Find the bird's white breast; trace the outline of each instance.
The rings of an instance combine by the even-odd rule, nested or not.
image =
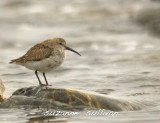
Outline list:
[[[29,69],[34,70],[36,70],[42,72],[48,72],[55,69],[62,64],[65,58],[65,54],[64,52],[63,56],[57,55],[52,55],[48,58],[42,59],[44,60],[36,61],[29,61],[22,65]]]

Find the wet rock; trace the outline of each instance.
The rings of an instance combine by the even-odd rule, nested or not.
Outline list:
[[[5,88],[1,79],[0,80],[0,102],[3,102],[4,101],[3,97],[3,93],[5,89]]]
[[[130,102],[118,99],[114,99],[107,97],[103,95],[93,94],[86,93],[81,91],[69,89],[62,89],[49,87],[43,86],[33,86],[31,87],[19,89],[13,93],[11,97],[6,100],[1,104],[0,103],[0,108],[17,108],[21,107],[26,108],[41,108],[60,109],[68,109],[72,110],[76,109],[80,109],[82,110],[86,108],[93,109],[105,109],[115,111],[122,111],[137,110],[141,109],[141,107],[133,104]]]

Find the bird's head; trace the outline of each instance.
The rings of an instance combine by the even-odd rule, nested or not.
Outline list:
[[[56,38],[52,39],[55,41],[57,47],[61,48],[65,50],[69,50],[81,56],[78,52],[72,49],[66,45],[66,41],[62,38]]]

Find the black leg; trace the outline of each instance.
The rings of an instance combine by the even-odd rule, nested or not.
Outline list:
[[[38,79],[40,86],[42,84],[38,76],[38,74],[37,69],[35,72],[36,76]]]
[[[48,83],[44,72],[43,71],[43,75],[45,79],[46,85],[48,85]]]

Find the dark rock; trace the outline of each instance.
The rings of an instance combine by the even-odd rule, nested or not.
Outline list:
[[[38,87],[32,86],[34,87],[31,87],[19,89],[13,93],[11,97],[6,100],[1,104],[0,103],[0,108],[21,108],[19,107],[28,108],[41,108],[60,109],[71,109],[69,110],[78,109],[82,109],[86,108],[93,109],[105,109],[115,111],[122,111],[137,110],[141,109],[141,106],[138,106],[126,101],[116,99],[112,99],[102,95],[85,93],[77,90],[67,89],[60,89],[43,86],[36,86]]]

